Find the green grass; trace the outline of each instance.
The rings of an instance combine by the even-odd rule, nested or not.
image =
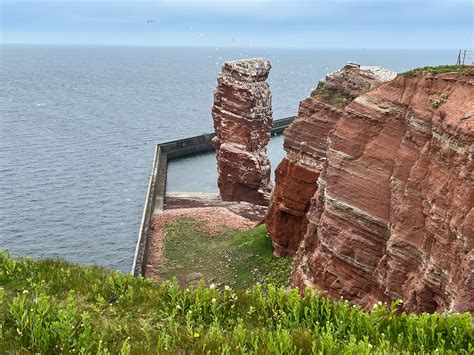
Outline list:
[[[344,301],[333,301],[307,289],[303,298],[295,290],[257,285],[244,291],[236,291],[228,287],[221,290],[200,285],[182,291],[176,283],[166,282],[158,285],[152,281],[106,270],[98,267],[72,265],[60,260],[13,259],[6,252],[0,252],[0,354],[32,353],[55,354],[71,353],[172,354],[195,353],[252,354],[390,354],[397,353],[474,354],[473,318],[468,314],[426,314],[418,315],[398,313],[396,302],[390,306],[376,305],[369,313]]]
[[[447,65],[442,65],[440,66],[429,66],[417,68],[398,74],[401,76],[409,77],[413,77],[418,75],[422,73],[428,72],[433,75],[455,72],[453,73],[459,73],[474,74],[474,68],[469,66]]]
[[[219,287],[229,285],[236,289],[244,289],[256,283],[272,283],[277,286],[288,286],[291,270],[291,259],[277,258],[272,255],[271,239],[267,236],[265,226],[260,226],[250,231],[243,232],[228,230],[215,236],[200,232],[203,223],[191,218],[179,218],[167,225],[164,247],[164,263],[158,267],[157,273],[163,279],[177,279],[181,285],[195,284],[202,279],[206,285],[215,284]]]
[[[316,88],[312,91],[311,96],[338,108],[344,108],[351,100],[348,98],[344,97],[341,93],[336,90],[330,88],[323,82],[319,82]]]

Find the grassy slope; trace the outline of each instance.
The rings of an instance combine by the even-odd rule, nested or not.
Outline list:
[[[431,66],[416,68],[400,74],[398,75],[409,77],[415,76],[419,74],[424,72],[428,72],[434,75],[453,72],[458,73],[474,74],[474,68],[469,66],[447,65],[442,65],[435,67]]]
[[[316,88],[312,91],[311,96],[331,105],[340,108],[344,108],[351,100],[345,97],[339,92],[335,90],[328,87],[328,85],[323,82],[319,82]]]
[[[203,223],[190,218],[179,218],[167,225],[164,251],[165,263],[159,267],[159,275],[164,279],[171,279],[175,277],[183,284],[192,283],[199,279],[203,279],[207,285],[214,283],[219,287],[225,284],[231,286],[235,289],[244,289],[258,282],[263,284],[272,283],[278,286],[285,286],[289,284],[291,269],[291,259],[277,258],[272,255],[272,248],[271,241],[266,234],[265,226],[260,226],[248,232],[243,232],[228,230],[216,236],[212,236],[199,230]]]
[[[429,314],[417,315],[397,314],[395,304],[390,308],[378,306],[368,313],[343,301],[332,301],[308,290],[304,299],[298,295],[297,290],[287,291],[270,286],[264,287],[258,285],[244,291],[234,291],[227,287],[222,290],[206,288],[202,285],[192,289],[180,290],[177,284],[169,282],[158,285],[153,282],[96,267],[72,265],[59,260],[47,260],[13,259],[4,251],[0,256],[0,353],[38,352],[47,353],[131,353],[135,354],[156,353],[272,353],[297,353],[354,354],[408,352],[422,352],[462,354],[474,353],[473,323],[470,315]]]

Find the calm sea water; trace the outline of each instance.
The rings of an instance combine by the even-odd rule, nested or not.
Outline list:
[[[166,191],[168,195],[188,193],[194,193],[198,192],[207,194],[218,195],[217,177],[218,179],[217,164],[214,152],[192,156],[179,159],[171,160],[168,165]],[[286,154],[283,148],[283,135],[273,136],[267,147],[267,152],[272,167],[271,176],[272,182],[274,179],[274,170],[278,165]]]
[[[273,67],[269,81],[273,94],[274,119],[296,114],[299,101],[307,96],[320,78],[342,66],[347,61],[355,61],[367,65],[381,65],[399,72],[417,66],[451,63],[456,54],[448,51],[404,51],[316,50],[186,48],[109,47],[65,46],[2,46],[0,51],[0,248],[8,248],[13,255],[29,255],[33,257],[61,257],[74,262],[100,264],[126,272],[130,270],[154,149],[156,143],[212,131],[210,112],[217,75],[224,60],[262,56],[271,60]],[[205,184],[206,169],[192,168],[182,161],[183,170],[173,168],[170,184],[171,190],[212,190],[208,180]]]

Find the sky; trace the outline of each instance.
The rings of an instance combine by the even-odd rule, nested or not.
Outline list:
[[[366,48],[473,49],[473,19],[474,5],[472,0],[52,0],[0,0],[1,22],[1,43],[85,44],[187,46],[343,48]]]

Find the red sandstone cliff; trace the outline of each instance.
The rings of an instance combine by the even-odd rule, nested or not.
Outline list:
[[[305,234],[308,221],[306,215],[310,205],[310,200],[317,188],[316,182],[325,163],[328,139],[345,106],[357,96],[394,78],[396,74],[377,67],[361,67],[356,64],[348,64],[342,69],[326,77],[313,92],[311,96],[300,103],[299,112],[294,121],[284,132],[284,147],[287,155],[279,165],[275,172],[276,185],[272,197],[272,202],[266,220],[266,224],[273,241],[275,255],[280,256],[293,255],[298,248],[301,238]]]
[[[271,65],[267,59],[246,59],[241,60],[225,62],[218,77],[218,83],[215,92],[212,114],[216,136],[213,141],[217,153],[218,173],[218,183],[221,199],[225,201],[245,201],[261,205],[268,205],[272,187],[270,180],[270,164],[266,152],[266,147],[270,139],[272,123],[271,93],[267,81]]]
[[[279,216],[272,207],[266,222],[277,251],[281,254],[291,254],[296,240],[298,250],[294,266],[293,282],[297,287],[312,286],[333,297],[342,297],[369,309],[375,302],[404,299],[406,311],[474,311],[474,212],[473,208],[474,194],[474,74],[434,74],[424,73],[413,77],[399,77],[356,98],[343,110],[323,105],[320,100],[309,99],[301,103],[300,113],[310,112],[308,119],[295,121],[290,130],[306,132],[305,142],[311,141],[311,147],[299,144],[297,136],[288,144],[291,133],[286,137],[285,146],[304,146],[298,152],[305,164],[296,164],[299,170],[280,169],[275,194],[279,191],[281,182],[303,201],[314,190],[307,210],[300,208],[299,236],[294,237],[294,230],[282,224],[288,233],[274,233]],[[288,150],[287,164],[292,161],[293,148]],[[307,181],[307,191],[300,188],[300,181]],[[314,127],[313,133],[308,132],[307,125]]]

